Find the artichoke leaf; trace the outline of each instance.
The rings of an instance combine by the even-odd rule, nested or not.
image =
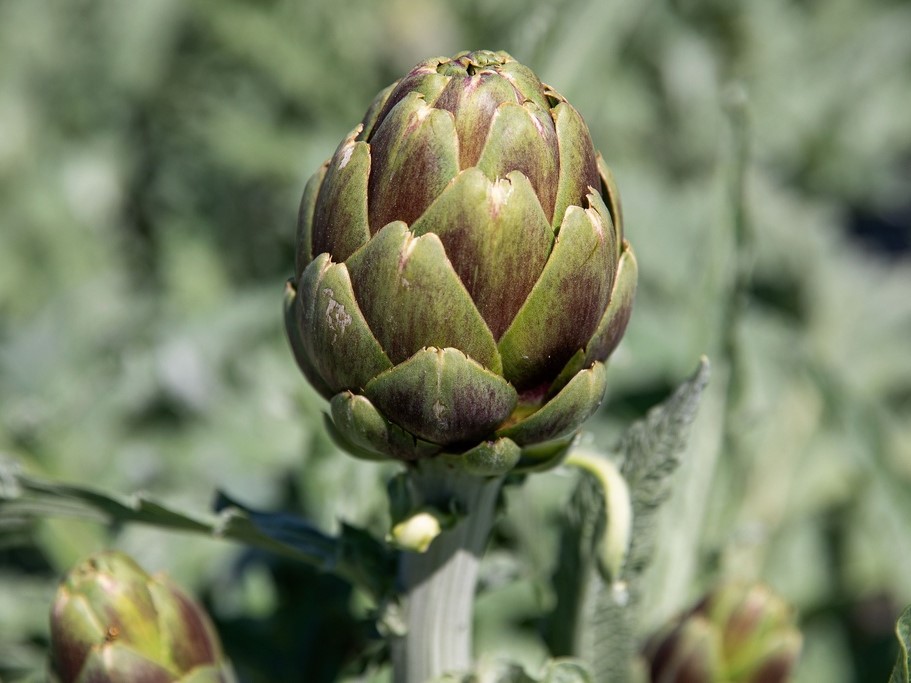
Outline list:
[[[179,679],[178,683],[234,683],[235,679],[225,671],[225,667],[208,665],[209,666],[198,667],[186,675]]]
[[[450,112],[431,108],[418,93],[412,92],[392,108],[385,119],[380,122],[370,144],[371,170],[368,186],[369,225],[374,233],[390,222],[399,220],[412,224],[442,191],[458,171],[458,143],[453,116]]]
[[[357,301],[370,328],[393,364],[401,363],[425,347],[458,348],[485,367],[496,373],[503,367],[492,334],[448,259],[441,239],[432,233],[416,237],[399,221],[385,227],[345,263],[350,272]]]
[[[365,142],[356,142],[355,138],[361,130],[359,125],[339,146],[330,162],[317,198],[311,236],[313,254],[329,253],[336,262],[343,261],[369,239],[371,234],[368,222],[367,193],[371,162],[369,145]]]
[[[388,460],[393,457],[391,453],[384,451],[381,452],[372,446],[368,448],[354,443],[337,427],[333,419],[329,414],[324,414],[324,425],[326,430],[334,444],[339,448],[357,459],[373,462],[380,462]]]
[[[500,75],[510,81],[523,98],[532,102],[541,109],[546,111],[550,106],[545,90],[546,88],[531,69],[500,52],[505,58],[498,68]]]
[[[302,343],[307,357],[315,360],[314,364],[325,384],[335,392],[345,389],[361,389],[373,376],[393,366],[372,333],[357,304],[346,264],[333,264],[328,254],[321,254],[305,270],[299,283],[298,298],[300,309]]]
[[[492,180],[505,176],[511,171],[519,171],[528,178],[535,191],[548,222],[553,218],[557,187],[554,179],[558,177],[558,145],[554,123],[547,111],[530,102],[515,104],[506,102],[496,108],[485,145],[476,165]]]
[[[94,611],[83,595],[74,595],[64,586],[59,589],[60,597],[55,605],[51,622],[53,637],[57,645],[55,655],[55,665],[60,675],[69,680],[75,679],[88,653],[96,643],[103,642],[107,634],[107,626]]]
[[[632,249],[628,243],[624,242],[623,248],[609,304],[593,336],[584,349],[580,349],[572,356],[548,390],[545,400],[549,400],[561,390],[583,367],[587,367],[596,361],[604,362],[613,353],[623,336],[631,314],[637,283],[637,266]]]
[[[628,243],[624,242],[612,293],[608,306],[592,338],[586,348],[584,365],[596,361],[604,361],[613,353],[623,336],[629,321],[636,292],[638,275],[637,264],[632,248]]]
[[[545,402],[549,401],[565,387],[573,377],[584,368],[591,365],[591,360],[586,364],[586,354],[585,349],[578,349],[570,358],[557,377],[552,383],[548,389],[544,399]]]
[[[145,683],[173,683],[176,677],[176,673],[150,660],[129,647],[114,641],[93,649],[90,653],[75,683],[85,683],[131,681],[141,681]]]
[[[198,666],[220,660],[222,656],[217,634],[212,625],[190,598],[172,581],[164,577],[156,577],[157,581],[147,583],[148,590],[156,607],[161,647],[168,652],[176,668],[182,671],[189,671]]]
[[[387,110],[386,105],[391,95],[398,85],[400,81],[396,81],[379,92],[370,105],[362,120],[359,134],[357,136],[356,140],[361,141],[369,141],[381,113]]]
[[[603,230],[604,237],[610,256],[609,266],[606,277],[609,283],[609,288],[612,288],[622,245],[622,240],[613,221],[612,215],[601,194],[597,192],[594,188],[590,188],[591,192],[585,196],[589,206],[588,212],[594,220],[599,220]],[[597,215],[596,219],[593,214]]]
[[[450,262],[475,303],[495,339],[500,338],[518,312],[544,268],[553,245],[553,233],[528,179],[520,173],[514,171],[492,183],[479,169],[471,168],[460,173],[453,182],[412,227],[415,236],[434,232],[443,244]]]
[[[541,472],[554,468],[562,462],[577,440],[577,434],[573,434],[561,438],[541,443],[529,445],[522,448],[520,461],[512,471],[519,473]]]
[[[388,454],[403,460],[411,460],[432,456],[440,451],[441,446],[418,439],[382,416],[367,398],[350,392],[343,392],[332,398],[331,405],[333,425],[346,441],[356,446],[381,456]]]
[[[619,241],[623,239],[623,218],[619,190],[617,186],[613,175],[610,169],[604,161],[602,156],[599,153],[596,160],[601,181],[601,191],[610,212]]]
[[[497,431],[497,435],[508,437],[520,445],[548,441],[574,433],[597,409],[600,405],[606,389],[606,368],[602,363],[596,362],[588,369],[580,371],[557,395],[538,410],[520,421]]]
[[[507,438],[501,438],[491,441],[484,441],[464,453],[447,457],[452,464],[468,474],[487,477],[504,475],[512,470],[519,460],[521,455],[521,449],[515,442]]]
[[[92,607],[98,620],[104,628],[107,638],[113,632],[120,639],[129,642],[132,649],[151,659],[159,657],[159,627],[157,621],[157,608],[146,585],[147,575],[128,566],[117,566],[111,571],[99,561],[98,571],[106,575],[106,581],[81,580],[79,576],[70,579],[71,590],[78,591],[77,600],[84,600]],[[62,623],[66,623],[64,607]],[[62,633],[64,639],[68,634]]]
[[[447,444],[475,441],[488,435],[509,416],[518,401],[515,389],[501,377],[489,371],[456,348],[428,348],[417,352],[411,358],[374,378],[366,387],[365,394],[383,415],[409,432],[432,443]]]
[[[284,301],[284,320],[287,337],[294,357],[299,367],[309,382],[324,398],[329,399],[334,393],[325,382],[309,357],[302,338],[301,329],[300,307],[298,302],[296,289],[291,281],[286,283]]]
[[[295,279],[299,278],[304,268],[309,264],[313,257],[312,242],[313,222],[318,194],[328,166],[328,160],[309,179],[304,190],[298,212],[298,218],[296,236]]]
[[[365,118],[365,122],[371,119],[371,128],[364,139],[371,141],[376,132],[377,128],[388,116],[392,109],[408,96],[413,93],[419,94],[427,104],[433,104],[450,80],[448,76],[437,72],[440,62],[439,57],[424,62],[415,67],[405,76],[387,89],[382,105],[374,110],[374,104],[370,107]],[[380,93],[376,99],[380,98],[384,93]]]
[[[509,81],[489,71],[461,77],[454,76],[435,102],[434,107],[449,111],[454,115],[459,142],[460,160],[460,168],[466,169],[476,165],[483,149],[497,107],[504,102],[520,104],[523,99]]]
[[[607,274],[613,272],[612,241],[606,234],[607,229],[597,211],[573,206],[568,209],[549,260],[528,298],[499,343],[504,375],[520,392],[547,382],[557,375],[573,354],[586,345],[594,332],[609,302],[611,279]]]
[[[553,220],[554,229],[558,228],[568,207],[574,205],[583,205],[587,194],[594,188],[600,188],[600,178],[593,145],[587,126],[578,111],[567,102],[561,102],[551,112],[555,122],[559,154],[559,176]]]

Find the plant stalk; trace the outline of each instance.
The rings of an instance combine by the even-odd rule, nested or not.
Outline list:
[[[459,512],[459,522],[436,537],[425,553],[403,552],[399,564],[400,594],[403,598],[406,633],[392,641],[393,683],[426,683],[448,672],[463,672],[472,668],[472,627],[474,598],[480,561],[494,521],[498,496],[503,477],[484,478],[465,474],[440,462],[424,462],[411,472],[410,483],[419,501],[445,511],[453,508]]]

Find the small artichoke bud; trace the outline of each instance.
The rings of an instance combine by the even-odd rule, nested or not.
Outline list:
[[[645,650],[652,683],[787,683],[801,650],[802,638],[796,626],[793,611],[788,604],[764,585],[732,583],[722,586],[711,593],[692,609],[650,639]]]
[[[463,457],[466,473],[492,477],[512,468],[530,470],[558,460],[583,423],[599,406],[605,391],[605,363],[625,332],[635,292],[638,268],[630,246],[625,239],[618,191],[578,110],[505,52],[478,51],[426,60],[377,96],[364,118],[306,185],[299,211],[295,274],[285,291],[286,328],[295,358],[312,385],[330,401],[331,427],[337,440],[355,455],[416,460],[443,453]]]
[[[229,683],[235,679],[222,653],[214,627],[201,607],[164,576],[149,576],[130,558],[122,553],[108,552],[89,557],[73,568],[59,586],[51,611],[51,668],[56,680],[62,683],[191,683]]]

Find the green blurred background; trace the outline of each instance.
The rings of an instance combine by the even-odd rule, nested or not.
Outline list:
[[[637,305],[627,337],[612,361],[608,400],[589,426],[593,443],[610,449],[623,427],[668,393],[708,353],[715,371],[663,518],[659,553],[647,576],[643,629],[654,628],[719,578],[758,578],[771,584],[798,608],[806,641],[799,682],[885,681],[896,653],[891,633],[898,610],[911,599],[911,6],[899,0],[538,0],[334,0],[0,0],[0,452],[37,474],[125,493],[142,490],[185,510],[205,511],[217,486],[253,506],[303,513],[330,531],[342,520],[385,529],[384,481],[395,468],[358,463],[338,453],[321,429],[324,405],[298,374],[282,335],[282,284],[292,268],[295,213],[305,181],[361,116],[374,93],[426,57],[477,48],[506,49],[577,105],[618,180],[641,274]],[[77,559],[104,546],[127,549],[150,571],[166,570],[206,600],[243,681],[329,681],[382,671],[382,651],[363,598],[343,583],[262,553],[161,531],[69,520],[31,521],[0,511],[0,679],[41,679],[47,635],[46,613],[58,576]],[[556,523],[573,479],[557,473],[535,477],[511,493],[488,560],[478,605],[478,649],[536,665],[545,657],[538,626],[553,601],[546,584],[556,559]]]

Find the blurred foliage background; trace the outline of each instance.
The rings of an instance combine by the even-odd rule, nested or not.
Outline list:
[[[0,5],[0,452],[39,474],[121,492],[143,490],[190,510],[205,510],[218,486],[251,505],[300,512],[330,531],[343,519],[384,531],[384,482],[395,468],[359,463],[339,454],[322,431],[323,403],[299,376],[283,337],[280,312],[283,281],[291,273],[296,207],[304,182],[362,115],[373,94],[427,56],[475,48],[506,49],[566,96],[583,113],[622,190],[627,224],[640,261],[640,290],[629,334],[612,362],[608,400],[589,426],[593,443],[609,449],[624,426],[669,392],[708,353],[714,376],[662,521],[658,556],[648,573],[644,627],[651,630],[721,578],[759,578],[797,606],[806,640],[798,681],[885,681],[895,657],[892,626],[901,606],[911,602],[911,51],[911,5],[900,0],[539,0],[501,0],[300,0],[1,0]],[[13,681],[41,675],[47,638],[46,611],[59,575],[77,559],[104,546],[125,549],[150,571],[166,570],[206,600],[243,681],[354,681],[383,657],[363,599],[344,583],[259,552],[149,529],[59,520],[32,522],[0,511],[0,678]],[[556,524],[572,480],[559,473],[536,476],[511,492],[487,562],[478,607],[478,648],[536,665],[544,659],[539,622],[550,606],[547,582],[556,561]]]

